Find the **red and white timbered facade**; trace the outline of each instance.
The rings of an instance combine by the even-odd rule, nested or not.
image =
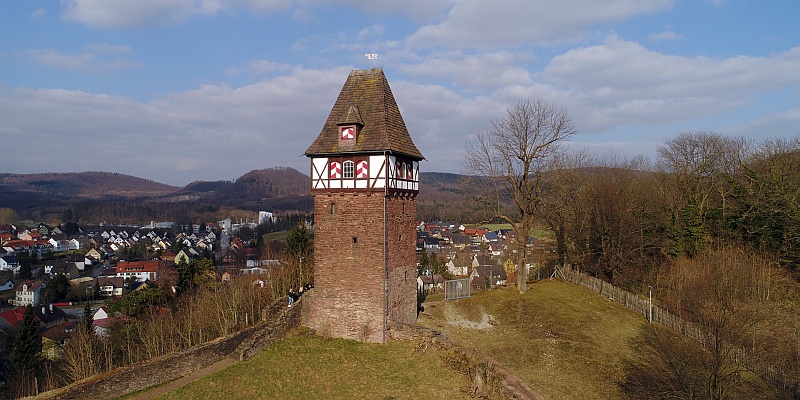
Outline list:
[[[361,189],[365,191],[384,190],[419,191],[419,161],[404,157],[387,154],[374,154],[370,155],[340,155],[329,157],[316,157],[311,159],[311,191],[347,189]]]

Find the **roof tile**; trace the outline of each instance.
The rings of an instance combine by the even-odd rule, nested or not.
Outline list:
[[[343,87],[319,136],[306,151],[305,155],[310,157],[318,155],[349,153],[370,153],[388,151],[420,160],[424,158],[411,139],[401,114],[382,69],[377,68],[368,70],[355,70],[351,72]],[[363,126],[354,145],[340,146],[340,138],[339,125],[351,123]]]

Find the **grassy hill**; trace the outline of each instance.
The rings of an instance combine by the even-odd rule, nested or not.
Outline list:
[[[521,297],[514,288],[486,291],[466,301],[446,302],[427,307],[417,323],[443,332],[461,345],[475,348],[494,359],[516,374],[532,388],[548,399],[624,399],[618,385],[623,379],[623,358],[632,355],[630,340],[636,336],[646,321],[637,314],[620,305],[584,288],[565,282],[553,280],[532,284],[527,292]]]
[[[625,380],[625,360],[635,356],[634,340],[648,323],[640,315],[586,288],[558,280],[533,283],[523,296],[511,287],[481,292],[466,300],[427,303],[416,324],[445,333],[453,342],[467,349],[474,349],[500,363],[548,400],[575,399],[626,399],[620,385]],[[296,399],[311,398],[342,399],[455,399],[468,397],[463,390],[469,384],[464,376],[452,372],[444,361],[448,352],[432,347],[419,352],[419,343],[398,341],[383,345],[299,335],[277,343],[252,359],[190,384],[163,397],[167,399],[202,398],[229,398],[233,399],[266,398]],[[762,385],[760,390],[737,392],[747,394],[744,398],[763,399],[776,398],[777,394]]]
[[[469,382],[465,376],[456,374],[444,365],[444,350],[432,347],[420,352],[412,342],[392,342],[386,345],[369,344],[348,340],[323,338],[316,336],[295,336],[276,343],[255,357],[243,363],[236,364],[220,372],[169,393],[160,399],[413,399],[467,399],[472,398],[462,390]]]
[[[417,323],[443,332],[459,345],[476,349],[501,363],[547,399],[623,399],[618,383],[623,379],[622,359],[632,354],[629,342],[646,322],[643,318],[622,306],[579,286],[559,281],[535,283],[523,297],[513,288],[485,291],[465,300],[427,304]],[[465,398],[459,389],[466,384],[462,376],[455,375],[442,363],[442,354],[414,352],[415,343],[393,342],[386,346],[314,337],[289,338],[270,348],[255,358],[173,392],[165,398],[212,398],[224,392],[227,398],[251,398],[258,392],[262,398],[365,398]]]

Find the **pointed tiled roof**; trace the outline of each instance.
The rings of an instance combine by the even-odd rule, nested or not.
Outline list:
[[[355,70],[351,72],[341,91],[319,136],[306,151],[305,156],[353,153],[371,153],[387,151],[420,160],[424,158],[412,141],[382,69],[378,68],[367,70]],[[343,124],[355,124],[362,127],[355,145],[340,146],[340,132],[338,127]]]

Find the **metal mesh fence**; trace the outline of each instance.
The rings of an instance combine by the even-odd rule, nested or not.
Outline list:
[[[466,298],[470,297],[470,279],[468,278],[449,280],[445,282],[445,291],[444,300],[452,300],[462,298]]]

